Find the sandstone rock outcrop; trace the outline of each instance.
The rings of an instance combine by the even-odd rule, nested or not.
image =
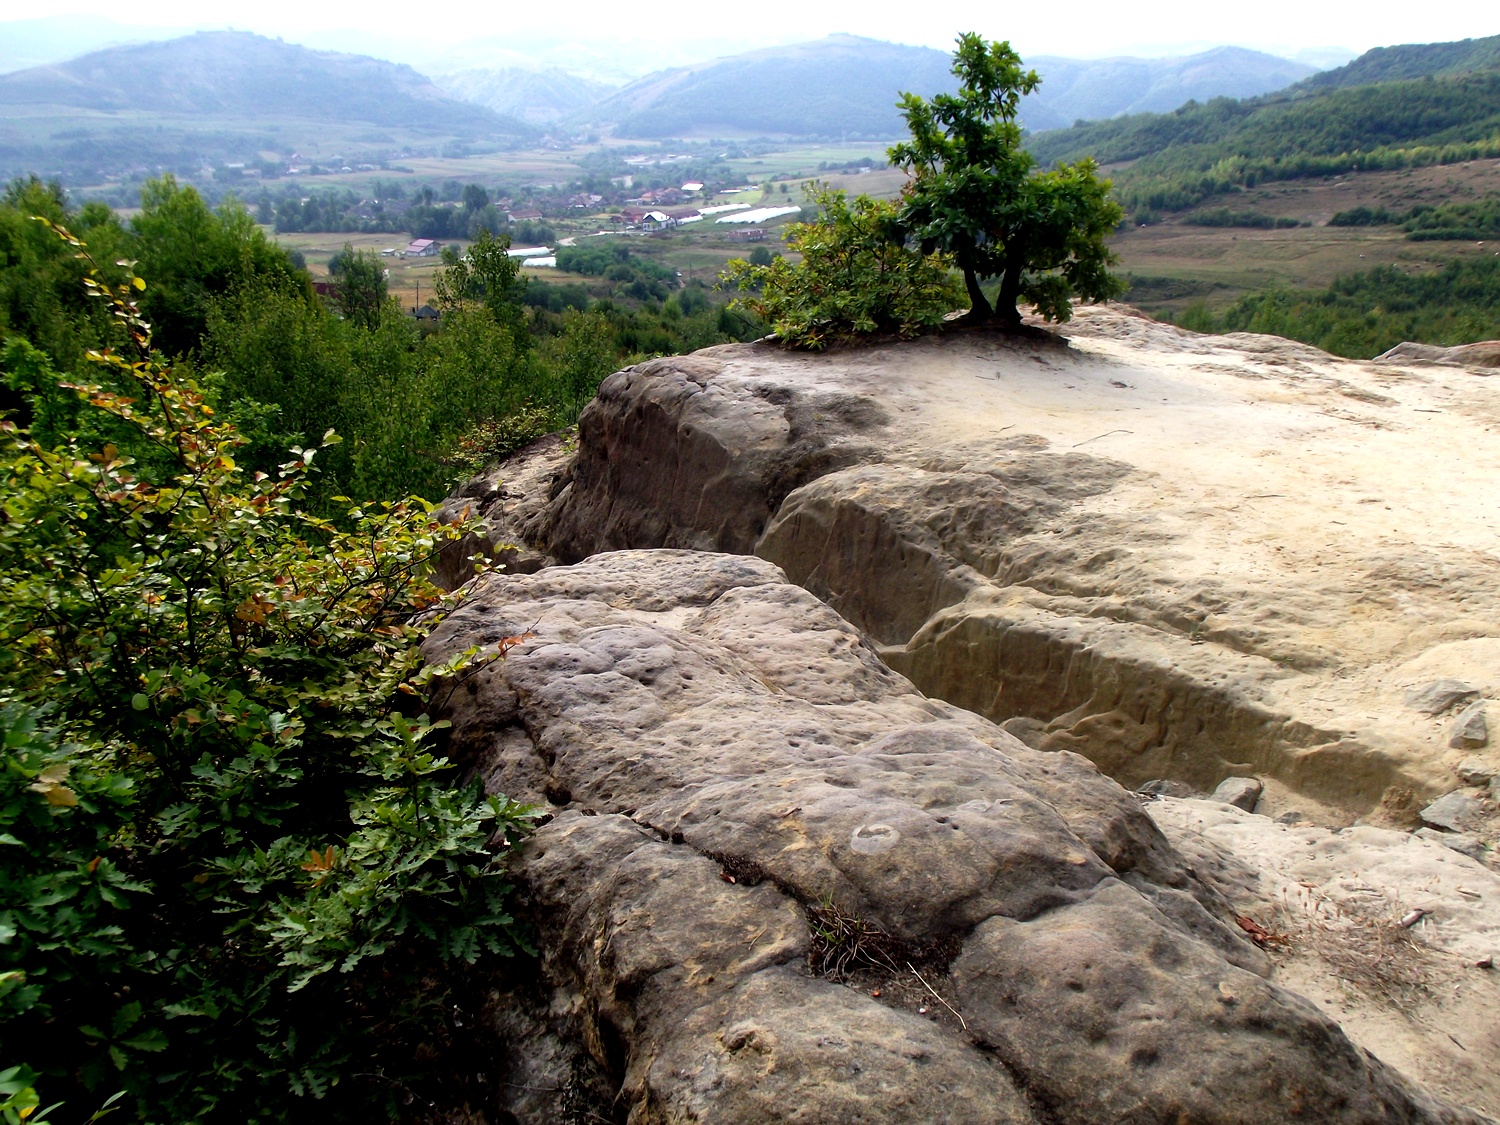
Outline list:
[[[542,489],[509,501],[511,525],[543,554],[571,562],[602,550],[667,546],[754,553],[774,562],[876,641],[885,660],[928,693],[1005,723],[1034,745],[1078,751],[1128,785],[1169,778],[1206,794],[1228,776],[1253,775],[1266,783],[1260,809],[1338,823],[1366,814],[1416,826],[1415,810],[1444,791],[1462,751],[1446,747],[1444,722],[1404,706],[1405,692],[1440,679],[1464,680],[1486,699],[1500,695],[1500,467],[1483,455],[1500,423],[1500,384],[1466,368],[1357,364],[1270,336],[1199,337],[1116,309],[1081,309],[1064,340],[1011,342],[971,333],[809,357],[743,344],[643,364],[610,377],[582,418],[576,459]]]
[[[1444,347],[1405,341],[1377,357],[1374,362],[1403,363],[1428,363],[1455,366],[1485,367],[1489,368],[1500,367],[1500,341],[1492,340],[1450,347]]]
[[[1431,1101],[1348,1040],[1314,1005],[1266,980],[1269,961],[1243,934],[1220,892],[1198,877],[1127,792],[1077,754],[1032,749],[977,715],[923,696],[833,611],[760,558],[678,551],[610,553],[529,575],[487,574],[425,645],[430,660],[475,646],[494,655],[440,690],[435,705],[452,723],[450,752],[474,763],[489,788],[550,805],[555,815],[527,844],[515,871],[538,927],[548,990],[537,1035],[584,1046],[615,1100],[609,1114],[633,1122],[1002,1122],[1092,1125],[1117,1122],[1480,1122],[1480,1116]],[[914,977],[943,1003],[906,1001],[896,987],[851,989],[809,973],[806,959],[827,910],[874,928],[892,979]],[[563,1120],[568,1083],[535,1081],[560,1055],[538,1048],[508,1104],[519,1121]]]

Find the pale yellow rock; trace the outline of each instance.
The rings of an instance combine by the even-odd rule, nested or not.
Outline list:
[[[565,562],[607,548],[670,546],[761,553],[877,640],[889,662],[925,690],[997,720],[1031,719],[1039,745],[1081,751],[1126,784],[1173,777],[1207,793],[1228,775],[1253,775],[1267,782],[1262,812],[1298,810],[1328,825],[1369,817],[1394,825],[1444,791],[1463,752],[1448,748],[1445,723],[1404,705],[1405,690],[1438,677],[1467,679],[1493,698],[1500,679],[1500,463],[1492,454],[1500,427],[1500,384],[1490,369],[1350,362],[1273,336],[1197,336],[1114,308],[1084,307],[1054,342],[967,333],[811,355],[741,344],[644,364],[609,377],[582,420],[577,460],[530,524]]]

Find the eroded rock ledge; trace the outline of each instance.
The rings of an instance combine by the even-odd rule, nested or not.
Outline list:
[[[582,418],[576,457],[544,460],[545,486],[491,480],[462,502],[492,514],[495,540],[530,543],[541,556],[571,562],[605,550],[665,546],[759,554],[875,639],[885,660],[925,691],[998,721],[1035,746],[1079,751],[1127,785],[1169,777],[1207,794],[1226,776],[1252,774],[1266,783],[1261,809],[1336,824],[1375,814],[1395,824],[1452,787],[1462,751],[1449,749],[1448,716],[1430,716],[1403,703],[1407,689],[1446,676],[1472,683],[1483,697],[1500,696],[1500,468],[1490,454],[1500,422],[1500,383],[1476,369],[1350,363],[1272,336],[1199,337],[1114,309],[1081,309],[1067,341],[1014,343],[970,333],[810,357],[741,344],[643,364],[609,377]]]
[[[1357,1047],[1310,1003],[1268,982],[1266,958],[1235,930],[1220,894],[1197,878],[1126,791],[1077,754],[1033,750],[980,716],[922,696],[834,612],[760,558],[677,551],[611,553],[529,575],[488,574],[426,643],[430,660],[473,646],[503,653],[438,696],[457,754],[475,762],[490,789],[551,804],[556,816],[527,845],[516,872],[538,924],[549,993],[534,1027],[538,1042],[518,1050],[508,1109],[521,1121],[562,1121],[570,1089],[568,1044],[585,1047],[613,1096],[609,1116],[634,1122],[1013,1122],[1090,1125],[1120,1122],[1480,1122],[1479,1116],[1432,1102]],[[813,976],[806,969],[809,905],[833,904],[894,936],[952,1002],[958,1020],[943,1021]]]

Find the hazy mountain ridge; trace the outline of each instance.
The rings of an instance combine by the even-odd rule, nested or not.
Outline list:
[[[578,116],[580,122],[613,126],[618,135],[650,138],[717,131],[790,135],[897,137],[905,130],[896,105],[900,91],[928,94],[954,90],[950,55],[942,51],[840,35],[788,47],[768,48],[650,75],[630,84]],[[1080,118],[1098,118],[1151,109],[1171,109],[1191,99],[1258,94],[1281,88],[1315,73],[1311,66],[1240,48],[1226,47],[1187,57],[1160,59],[1120,58],[1096,60],[1038,57],[1028,61],[1044,78],[1040,90],[1023,101],[1022,120],[1033,131],[1067,125]]]
[[[104,49],[64,63],[0,75],[0,106],[60,106],[92,111],[217,115],[251,120],[277,117],[337,121],[362,121],[377,125],[498,133],[529,133],[530,128],[475,104],[450,97],[411,67],[362,56],[315,50],[242,32],[201,32],[181,39]]]
[[[553,67],[537,70],[519,68],[473,69],[435,76],[433,80],[436,86],[452,97],[483,106],[495,112],[534,124],[551,123],[586,109],[616,91],[616,86],[591,80],[558,68]]]
[[[1337,88],[1398,80],[1461,74],[1484,70],[1500,69],[1500,35],[1483,38],[1430,44],[1407,44],[1372,49],[1344,66],[1309,77],[1300,84],[1305,89]]]
[[[1038,71],[1043,80],[1041,89],[1023,102],[1023,120],[1034,131],[1072,125],[1076,120],[1110,118],[1123,114],[1170,111],[1190,100],[1202,101],[1221,96],[1243,98],[1268,93],[1314,75],[1315,67],[1240,47],[1219,47],[1196,55],[1172,58],[1141,58],[1125,57],[1085,60],[1043,56],[1027,60],[1027,65]]]

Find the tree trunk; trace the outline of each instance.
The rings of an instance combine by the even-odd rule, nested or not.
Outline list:
[[[967,316],[969,320],[984,321],[990,320],[994,312],[981,288],[973,267],[964,266],[963,270],[966,287],[971,304],[971,308]]]
[[[1018,306],[1021,285],[1022,267],[1017,264],[1008,266],[1002,276],[1001,288],[996,301],[994,312],[996,318],[1008,332],[1020,329],[1022,321]]]

